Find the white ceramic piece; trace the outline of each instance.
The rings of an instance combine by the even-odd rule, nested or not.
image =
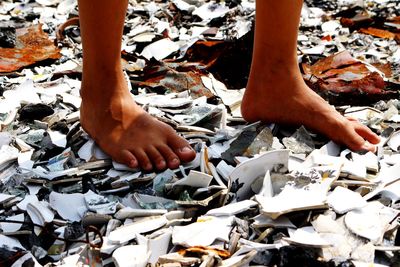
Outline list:
[[[14,223],[1,222],[0,224],[0,228],[1,228],[3,232],[8,233],[18,231],[22,226],[22,224]],[[23,213],[17,215],[8,217],[7,218],[6,220],[9,220],[23,222],[25,217]]]
[[[150,252],[147,252],[147,247],[142,245],[128,245],[119,248],[115,250],[112,256],[116,267],[146,267],[149,257]]]
[[[204,216],[198,218],[197,222],[184,226],[177,226],[173,227],[172,240],[173,244],[177,245],[181,245],[186,247],[199,246],[208,246],[212,244],[216,240],[228,241],[232,223],[233,217],[222,217]]]
[[[42,202],[36,201],[37,202],[32,202],[27,204],[27,212],[31,219],[33,223],[44,226],[45,223],[48,223],[53,221],[54,217],[54,213],[48,208],[46,204]]]
[[[69,194],[61,194],[54,191],[50,193],[49,199],[50,205],[63,219],[71,221],[80,221],[85,213],[88,211],[85,200],[84,195],[79,193]]]
[[[121,244],[136,238],[136,234],[146,233],[157,229],[167,224],[167,219],[163,215],[158,217],[151,217],[126,225],[120,227],[111,232],[109,236],[109,241],[113,244]]]
[[[334,189],[334,191],[329,194],[327,198],[327,201],[330,207],[334,209],[336,213],[343,214],[351,210],[361,208],[367,205],[367,203],[359,193],[355,192],[343,187],[339,186]]]
[[[345,223],[348,229],[357,235],[368,239],[375,244],[379,244],[382,240],[383,236],[386,231],[388,226],[395,218],[400,212],[400,211],[389,208],[376,201],[372,201],[374,202],[369,202],[366,206],[361,209],[353,210],[349,212],[345,215]]]
[[[284,238],[284,240],[292,244],[308,247],[320,248],[329,247],[332,245],[321,237],[314,229],[312,226],[310,227],[305,227],[294,230],[293,229],[289,229],[289,238]]]
[[[145,236],[138,234],[137,237],[137,241],[139,245],[143,245],[146,246],[150,254],[149,263],[153,264],[157,264],[156,263],[158,259],[161,255],[167,254],[171,239],[172,235],[172,231],[169,227],[168,229],[162,229],[153,233],[153,234],[146,236]]]
[[[178,185],[182,185],[199,188],[204,188],[208,187],[211,182],[213,178],[214,177],[205,173],[192,170],[191,170],[187,177],[185,177],[179,180],[172,185],[174,186]]]
[[[278,150],[274,151],[268,152],[256,158],[247,161],[238,165],[232,172],[230,176],[232,183],[238,184],[240,188],[237,192],[237,200],[240,201],[249,198],[252,194],[251,190],[251,186],[255,180],[261,176],[264,176],[267,171],[278,165],[283,166],[283,168],[288,168],[289,150]]]
[[[235,215],[242,212],[247,210],[252,207],[257,206],[257,202],[250,200],[245,200],[239,202],[233,203],[223,206],[219,208],[209,210],[206,214],[212,216],[228,216]]]
[[[130,207],[124,207],[116,212],[114,216],[116,219],[123,220],[123,219],[139,217],[152,216],[163,215],[167,213],[167,210],[155,209],[134,209]]]
[[[392,134],[387,142],[387,145],[394,151],[399,151],[400,145],[400,131],[398,131]]]
[[[284,216],[280,216],[280,217],[274,220],[268,216],[262,214],[258,214],[254,219],[252,226],[256,228],[268,227],[279,228],[296,228],[296,227],[288,218]]]

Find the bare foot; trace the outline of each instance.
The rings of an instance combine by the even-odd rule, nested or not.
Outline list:
[[[298,72],[292,73],[279,70],[274,72],[263,76],[259,76],[255,74],[250,78],[242,105],[242,114],[245,119],[250,122],[258,121],[271,122],[293,125],[303,125],[325,135],[332,140],[338,143],[345,145],[354,151],[368,150],[374,152],[376,147],[373,145],[379,143],[380,138],[367,127],[352,119],[346,119],[324,100],[307,86]]]
[[[191,148],[187,141],[177,135],[173,128],[159,121],[148,114],[136,104],[127,88],[122,72],[118,71],[115,75],[99,75],[99,73],[92,77],[88,73],[84,78],[82,85],[81,125],[89,135],[93,138],[103,151],[110,155],[116,161],[125,164],[133,168],[140,167],[145,170],[149,171],[155,168],[161,170],[168,168],[174,169],[178,167],[181,161],[186,162],[193,160],[195,156],[195,152]]]

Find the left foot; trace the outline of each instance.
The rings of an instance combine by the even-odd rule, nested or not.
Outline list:
[[[354,151],[360,151],[365,150],[374,152],[376,148],[373,144],[379,143],[380,138],[367,127],[352,119],[347,119],[338,112],[324,100],[306,85],[299,71],[283,71],[284,67],[277,66],[273,71],[268,69],[263,73],[251,75],[248,84],[242,104],[242,114],[245,119],[250,122],[260,121],[271,122],[293,125],[303,125],[325,135],[335,142],[345,145]]]

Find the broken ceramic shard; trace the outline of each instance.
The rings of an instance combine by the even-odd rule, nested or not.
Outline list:
[[[236,192],[238,201],[243,200],[251,196],[251,185],[255,180],[261,176],[264,176],[267,171],[271,170],[275,167],[282,168],[287,168],[289,154],[288,150],[273,151],[268,152],[256,158],[247,161],[243,163],[238,165],[232,172],[230,176],[233,185],[237,186]]]
[[[289,228],[289,233],[290,237],[288,238],[284,238],[284,240],[290,243],[302,246],[322,248],[331,246],[331,244],[325,240],[315,231],[313,227],[305,227],[294,230]]]
[[[389,223],[391,223],[398,215],[400,211],[386,207],[378,202],[374,201],[369,203],[364,207],[360,209],[351,211],[345,215],[345,222],[347,227],[354,233],[362,237],[366,238],[370,240],[375,244],[380,243],[387,229]]]
[[[177,244],[188,247],[195,246],[208,246],[212,244],[216,240],[228,241],[232,223],[233,217],[221,217],[205,216],[198,218],[197,222],[196,222],[186,226],[177,226],[173,227],[172,239],[173,244]]]
[[[229,204],[219,208],[210,210],[207,213],[207,215],[214,216],[228,216],[235,215],[242,212],[247,210],[252,207],[256,206],[258,204],[254,201],[250,200],[245,200],[243,201]]]
[[[334,189],[332,193],[329,194],[327,198],[327,202],[331,208],[332,207],[338,214],[343,214],[351,210],[356,209],[363,208],[367,203],[362,197],[361,195],[348,189],[339,186]]]
[[[114,262],[117,267],[145,267],[147,264],[149,257],[150,252],[147,252],[147,247],[143,245],[127,245],[129,246],[124,246],[119,248],[115,250],[113,254],[113,258]]]
[[[175,186],[180,185],[185,186],[198,187],[203,188],[208,187],[210,183],[213,178],[213,176],[200,172],[195,171],[191,170],[188,176],[184,178],[179,180],[172,185]]]
[[[302,210],[326,208],[327,194],[332,183],[339,177],[340,165],[335,166],[326,166],[316,167],[308,170],[293,172],[293,181],[289,180],[279,193],[271,197],[267,197],[259,195],[255,195],[255,200],[260,204],[262,213],[275,219],[284,214],[290,212]]]
[[[167,223],[167,219],[163,216],[145,218],[136,222],[126,225],[120,227],[111,232],[109,236],[109,241],[114,244],[122,244],[135,238],[137,234],[145,233],[159,228],[163,226]]]

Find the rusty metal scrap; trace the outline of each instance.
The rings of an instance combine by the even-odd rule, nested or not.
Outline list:
[[[43,31],[41,23],[26,28],[16,29],[16,44],[15,48],[0,48],[0,73],[12,72],[41,61],[48,59],[59,59],[61,56],[60,51],[49,38],[47,34]]]

